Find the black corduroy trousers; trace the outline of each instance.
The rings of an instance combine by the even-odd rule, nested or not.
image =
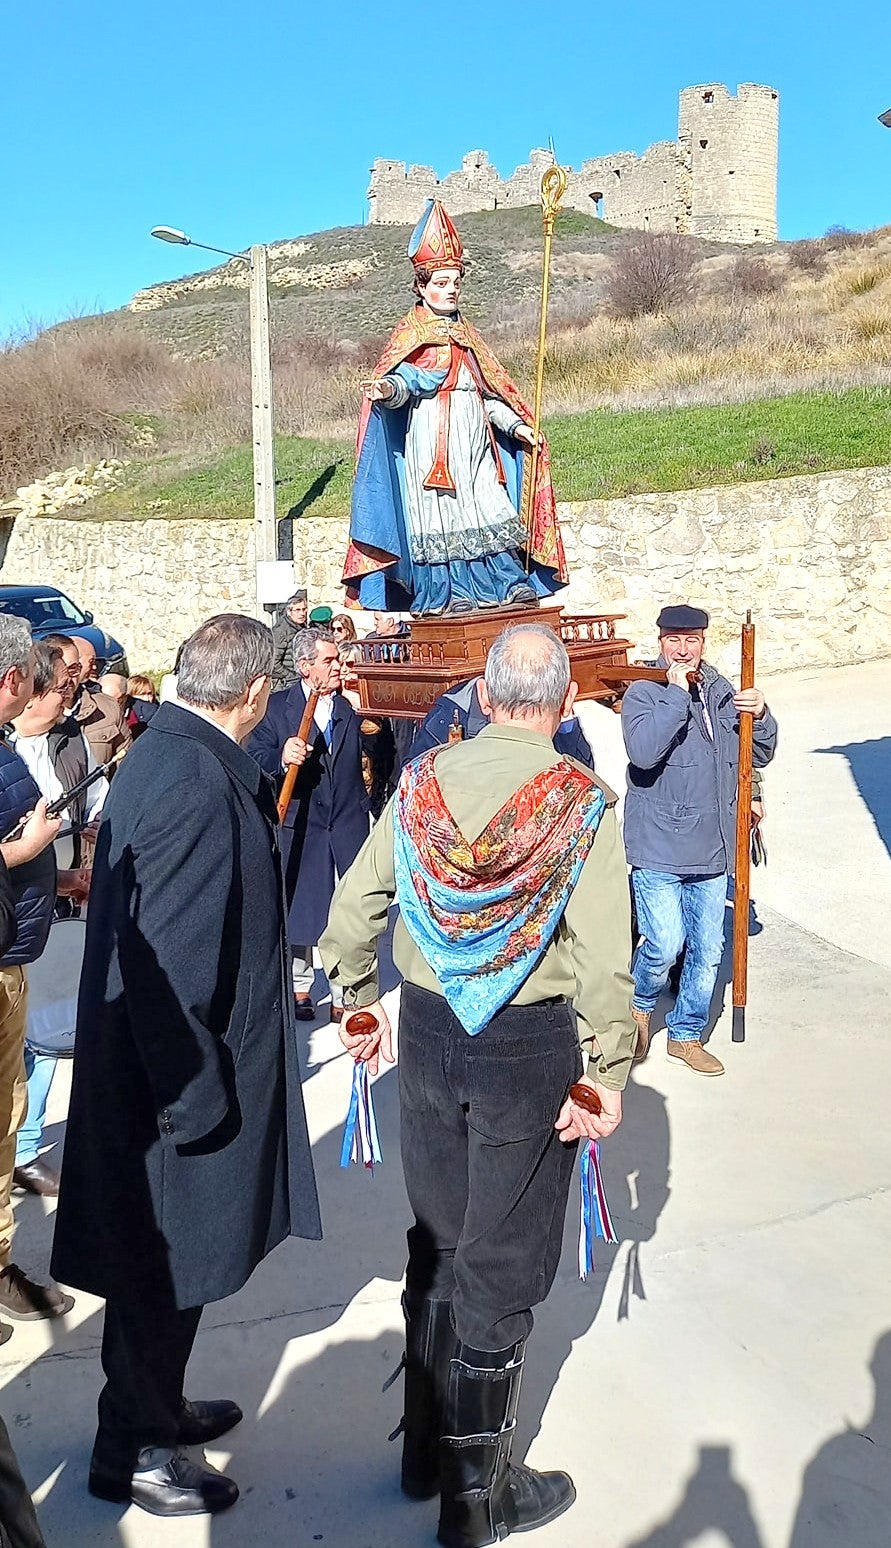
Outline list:
[[[546,1299],[559,1263],[566,1205],[578,1143],[562,1144],[553,1126],[570,1087],[583,1071],[572,1007],[563,1001],[504,1007],[478,1035],[468,1035],[443,998],[406,982],[402,989],[399,1025],[399,1068],[402,1161],[414,1223],[408,1233],[407,1297],[411,1305],[424,1298],[452,1300],[452,1322],[459,1340],[477,1350],[497,1352],[528,1336],[533,1324],[532,1307]]]

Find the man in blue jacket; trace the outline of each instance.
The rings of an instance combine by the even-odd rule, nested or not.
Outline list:
[[[459,733],[452,740],[470,740],[489,724],[491,719],[488,708],[482,707],[480,691],[485,698],[485,686],[482,678],[475,678],[455,686],[439,696],[418,728],[407,755],[413,758],[435,746],[447,744],[453,729]],[[573,758],[594,770],[594,755],[576,716],[572,715],[561,723],[553,739],[555,748],[561,755]]]
[[[19,713],[33,694],[33,659],[29,625],[25,621],[0,612],[0,841],[27,817],[21,837],[0,842],[0,855],[11,873],[16,932],[0,962],[0,1311],[24,1320],[61,1317],[73,1307],[73,1298],[54,1285],[45,1286],[33,1281],[10,1259],[13,1225],[11,1198],[17,1133],[25,1115],[27,1101],[24,1062],[27,1003],[27,967],[44,951],[50,929],[59,882],[52,844],[61,829],[60,819],[46,818],[46,803],[22,759],[3,742],[1,729]],[[0,1345],[12,1332],[8,1324],[0,1323]],[[73,891],[75,879],[71,872],[62,885]]]
[[[667,685],[642,680],[629,686],[622,703],[623,734],[630,763],[623,829],[641,938],[632,962],[635,988],[632,1012],[639,1029],[636,1057],[641,1060],[648,1050],[650,1018],[674,962],[686,946],[677,999],[667,1018],[669,1056],[701,1075],[721,1076],[724,1065],[701,1044],[722,954],[727,878],[734,866],[740,715],[753,715],[753,764],[762,768],[774,757],[778,728],[758,687],[738,692],[703,659],[708,613],[692,606],[668,606],[659,615],[660,666],[667,668]]]

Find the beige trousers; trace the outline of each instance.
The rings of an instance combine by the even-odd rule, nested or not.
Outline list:
[[[27,1086],[23,1060],[26,1023],[27,997],[27,980],[24,968],[16,966],[0,968],[0,1271],[9,1261],[14,1222],[11,1195],[16,1152],[16,1135],[27,1113]]]

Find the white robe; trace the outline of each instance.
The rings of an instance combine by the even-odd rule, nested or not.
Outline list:
[[[411,398],[405,444],[405,506],[412,564],[441,564],[459,560],[470,560],[522,547],[525,541],[524,528],[503,484],[499,483],[486,417],[494,428],[510,436],[523,421],[501,398],[486,395],[485,407],[466,363],[462,363],[451,395],[448,441],[448,465],[455,488],[454,492],[423,487],[435,460],[440,413],[440,396],[436,393],[412,395],[396,369],[389,377],[397,394],[386,402],[386,408],[399,408]]]

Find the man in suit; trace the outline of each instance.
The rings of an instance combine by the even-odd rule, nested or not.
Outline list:
[[[158,1515],[198,1514],[226,1509],[239,1495],[234,1482],[186,1455],[182,1448],[211,1441],[239,1423],[241,1412],[233,1402],[188,1403],[182,1395],[185,1371],[204,1304],[239,1291],[259,1262],[289,1234],[318,1239],[320,1222],[302,1099],[283,928],[283,906],[273,793],[241,744],[265,714],[273,656],[271,630],[254,620],[231,614],[210,619],[191,636],[181,654],[177,703],[164,703],[122,767],[104,811],[94,866],[78,1021],[76,1058],[53,1256],[61,1280],[107,1298],[101,1359],[106,1377],[88,1486],[99,1498],[135,1503]]]
[[[293,651],[298,680],[290,689],[271,695],[267,712],[248,743],[248,750],[266,772],[280,781],[291,764],[300,768],[283,824],[282,848],[288,916],[288,937],[292,950],[295,1014],[299,1020],[312,1020],[315,1014],[310,993],[313,980],[312,954],[326,924],[336,878],[345,874],[369,833],[369,800],[362,774],[361,751],[372,752],[377,732],[364,733],[353,709],[340,692],[341,674],[339,653],[332,634],[325,630],[300,630],[294,637]],[[319,693],[311,735],[306,742],[297,736],[310,693]],[[340,1004],[332,1006],[332,1019],[340,1020]]]

